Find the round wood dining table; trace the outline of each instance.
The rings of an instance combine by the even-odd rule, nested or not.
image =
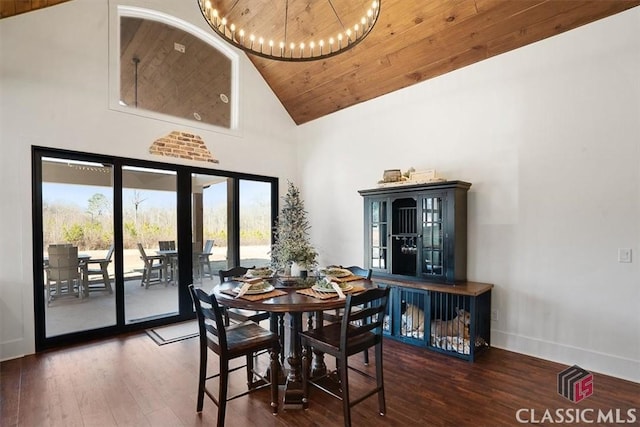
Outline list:
[[[302,408],[301,350],[301,343],[299,334],[302,330],[304,312],[309,314],[309,327],[312,327],[312,319],[315,314],[317,328],[322,326],[322,311],[344,308],[346,300],[337,297],[322,299],[298,293],[299,287],[279,286],[277,279],[272,279],[275,288],[284,292],[281,296],[253,301],[242,298],[237,298],[227,293],[234,288],[242,286],[242,282],[230,281],[214,287],[213,292],[219,304],[227,307],[270,312],[274,315],[289,313],[290,331],[289,341],[284,345],[289,348],[287,360],[289,367],[286,379],[284,398],[284,408]],[[312,375],[320,375],[327,371],[322,354],[314,352]],[[372,281],[363,278],[348,283],[357,289],[361,288],[368,289],[376,286]],[[277,316],[272,316],[272,326],[274,323],[273,319]]]

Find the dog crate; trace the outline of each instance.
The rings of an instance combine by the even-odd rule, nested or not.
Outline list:
[[[476,353],[489,346],[490,342],[490,292],[475,296],[431,291],[430,296],[430,324],[428,346],[434,350],[466,359],[473,360]]]
[[[376,283],[384,284],[392,288],[384,324],[385,333],[388,337],[445,354],[472,361],[478,353],[490,346],[491,289],[493,285],[468,282],[462,285],[450,286],[424,283],[406,282],[395,280],[391,283],[383,279],[373,278]]]

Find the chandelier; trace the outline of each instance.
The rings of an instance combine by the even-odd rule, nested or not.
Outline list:
[[[380,10],[379,1],[372,0],[217,0],[197,0],[203,16],[211,28],[226,41],[248,53],[272,60],[297,62],[318,60],[333,56],[352,48],[360,42],[370,33],[378,19]]]

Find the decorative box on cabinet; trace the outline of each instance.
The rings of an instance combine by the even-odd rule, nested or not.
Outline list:
[[[384,331],[386,336],[400,341],[464,359],[473,361],[478,353],[490,346],[490,321],[492,284],[465,282],[453,286],[449,285],[401,280],[378,276],[374,276],[373,281],[380,285],[391,287],[391,297],[389,301]]]
[[[458,283],[466,281],[467,245],[467,192],[472,184],[462,181],[451,181],[426,184],[393,186],[358,191],[364,198],[365,252],[365,266],[372,269],[375,274],[419,279],[437,282]]]

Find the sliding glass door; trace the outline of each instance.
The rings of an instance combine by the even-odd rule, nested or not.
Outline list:
[[[227,177],[207,174],[193,173],[192,178],[192,233],[194,240],[192,259],[194,263],[194,283],[208,292],[218,283],[217,274],[219,270],[228,268],[229,230],[229,188],[233,180]]]
[[[218,283],[217,272],[235,265],[268,265],[271,240],[271,225],[277,212],[278,179],[274,178],[179,165],[175,165],[37,147],[33,147],[33,237],[34,287],[34,310],[36,322],[36,350],[40,350],[58,345],[82,341],[189,319],[194,317],[188,286],[191,282],[209,291]]]
[[[43,157],[40,162],[42,177],[41,187],[42,195],[42,275],[37,288],[44,298],[45,336],[50,337],[115,325],[116,320],[113,255],[114,246],[113,231],[113,166],[109,164],[81,161],[60,157]]]
[[[178,291],[179,287],[177,240],[177,175],[176,171],[136,167],[125,165],[122,169],[122,217],[125,323],[132,323],[172,316],[179,315]]]

